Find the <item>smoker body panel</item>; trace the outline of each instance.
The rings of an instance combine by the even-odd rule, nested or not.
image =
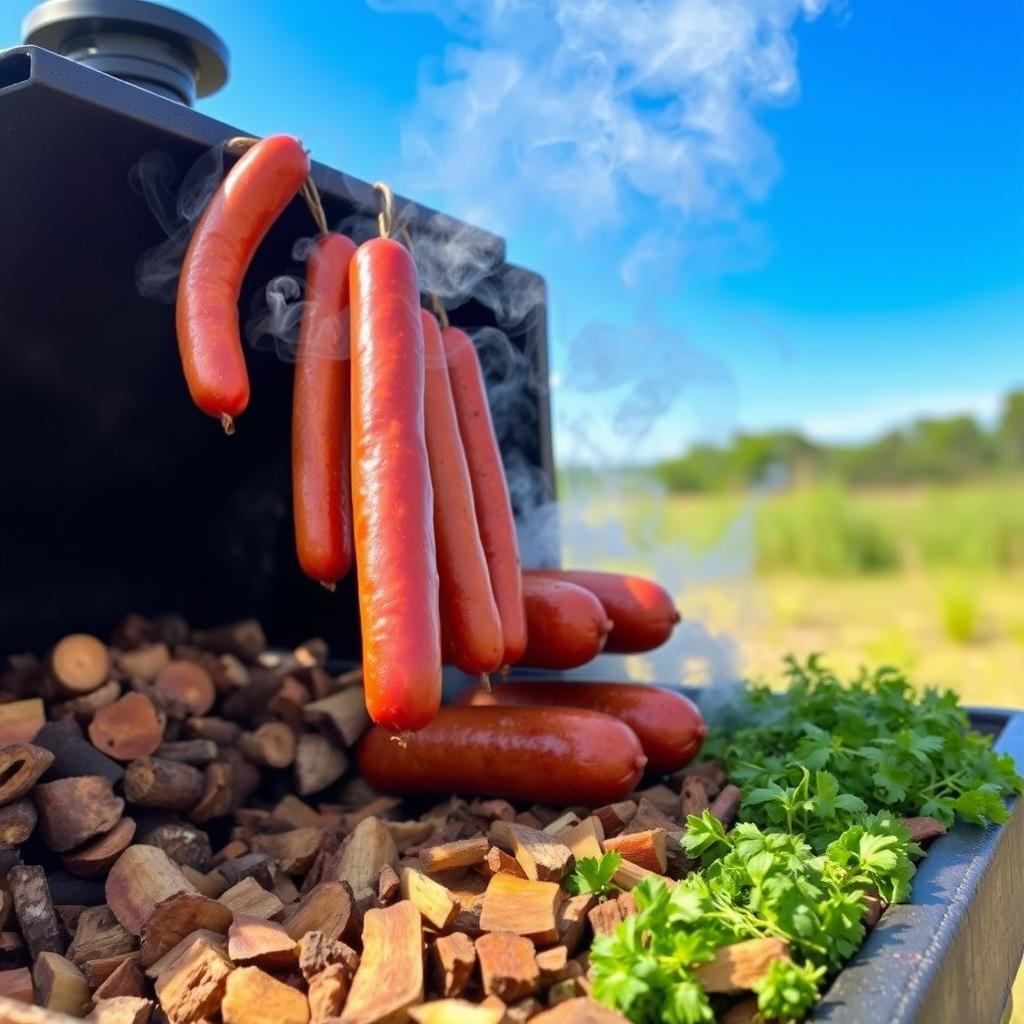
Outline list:
[[[331,596],[300,575],[294,553],[290,518],[289,445],[292,368],[271,353],[248,351],[253,400],[232,438],[190,404],[177,360],[173,307],[139,295],[134,278],[138,258],[165,237],[152,212],[129,184],[129,172],[144,154],[156,151],[173,160],[178,180],[203,153],[239,131],[193,110],[33,46],[0,51],[0,233],[6,254],[0,279],[2,395],[0,406],[0,473],[6,484],[3,532],[0,536],[0,651],[45,647],[65,631],[84,629],[104,633],[123,610],[178,610],[200,625],[246,615],[260,616],[274,640],[288,642],[323,634],[341,657],[359,654],[352,579]],[[243,287],[240,306],[244,321],[271,277],[302,271],[290,256],[295,239],[314,234],[308,211],[297,199],[264,241]],[[502,455],[526,463],[551,492],[554,476],[546,389],[526,395],[525,427],[509,438]],[[316,163],[313,171],[330,224],[376,211],[377,197],[369,185]],[[546,381],[546,327],[543,301],[517,328],[507,329],[512,344],[529,358],[533,380]],[[458,224],[494,259],[496,289],[509,271],[501,238]],[[471,300],[452,312],[452,322],[470,329],[496,325],[494,311]],[[422,208],[413,215],[412,232],[454,222]],[[541,297],[544,283],[535,275],[520,271]]]

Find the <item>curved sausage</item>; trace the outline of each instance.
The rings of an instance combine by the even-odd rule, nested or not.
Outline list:
[[[347,323],[343,315],[348,305],[348,267],[357,246],[346,236],[330,233],[318,239],[308,262],[306,299],[296,352],[292,414],[292,470],[293,510],[297,554],[301,568],[311,578],[329,586],[348,573],[352,562],[352,524],[350,481],[350,371]]]
[[[471,338],[458,328],[447,327],[442,332],[454,402],[472,485],[479,531],[490,575],[492,590],[501,620],[504,640],[503,664],[510,665],[518,662],[526,647],[526,622],[523,601],[518,543],[508,487],[491,417],[479,359]]]
[[[556,708],[445,707],[428,727],[410,736],[404,748],[393,741],[385,729],[373,728],[365,735],[356,753],[361,773],[372,786],[385,793],[454,793],[487,795],[545,803],[599,805],[623,799],[636,786],[646,762],[639,740],[626,725],[596,711]]]
[[[431,312],[421,310],[426,362],[425,411],[425,433],[434,497],[434,527],[438,566],[442,649],[446,660],[471,675],[491,674],[502,664],[504,649],[503,633],[478,528],[470,476],[458,426],[439,325]]]
[[[680,693],[638,683],[592,682],[570,682],[559,680],[532,679],[501,683],[489,689],[479,686],[469,687],[458,695],[458,703],[477,706],[544,706],[585,708],[611,715],[629,726],[637,736],[648,759],[648,768],[661,773],[676,771],[689,763],[700,751],[707,728],[694,703]]]
[[[249,384],[239,329],[238,299],[243,278],[262,239],[310,174],[309,159],[298,139],[287,135],[274,135],[258,141],[232,167],[201,215],[184,257],[177,292],[176,321],[179,350],[188,387],[195,404],[206,414],[219,418],[228,433],[233,429],[233,420],[246,409],[249,399]]]
[[[531,667],[553,669],[571,669],[587,663],[601,652],[612,625],[598,599],[587,590],[571,583],[534,576],[525,576],[522,583],[527,625],[527,645],[519,664]]]
[[[416,268],[404,246],[389,238],[374,238],[360,246],[350,264],[353,521],[363,648],[362,657],[367,710],[374,721],[394,731],[423,728],[435,715],[441,699],[441,649],[438,604],[438,585],[433,526],[433,499],[424,433],[424,354]]]
[[[666,642],[681,618],[669,593],[654,581],[641,577],[604,572],[586,571],[525,570],[524,575],[534,578],[543,578],[572,583],[587,589],[599,599],[614,625],[607,639],[605,650],[611,653],[642,653],[653,649]]]

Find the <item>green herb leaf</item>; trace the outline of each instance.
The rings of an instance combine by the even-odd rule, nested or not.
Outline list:
[[[612,879],[622,863],[622,855],[615,851],[605,852],[600,858],[582,858],[577,861],[574,870],[564,881],[564,887],[573,895],[591,893],[601,896],[617,890],[612,883]]]

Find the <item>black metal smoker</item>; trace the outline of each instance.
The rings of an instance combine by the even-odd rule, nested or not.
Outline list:
[[[165,236],[143,201],[128,185],[131,171],[145,153],[162,152],[181,175],[203,154],[239,131],[189,109],[193,101],[218,89],[227,77],[227,50],[219,38],[195,20],[141,0],[49,0],[26,19],[26,45],[0,51],[0,243],[3,247],[0,343],[0,479],[6,480],[0,537],[0,652],[41,649],[69,630],[106,631],[124,610],[176,610],[200,625],[254,614],[283,643],[323,634],[338,654],[356,656],[358,639],[351,586],[332,596],[309,584],[296,567],[290,523],[288,421],[291,375],[287,365],[267,354],[250,359],[254,401],[232,439],[192,408],[180,377],[171,309],[137,293],[135,262]],[[913,904],[890,908],[812,1017],[835,1024],[996,1024],[1008,1020],[1009,990],[1024,950],[1024,813],[1019,800],[1009,823],[1000,830],[960,825],[933,845],[915,880]],[[553,495],[549,402],[542,386],[523,396],[518,429],[503,440],[503,456],[530,467]],[[514,276],[544,296],[541,278],[506,263],[503,240],[421,208],[410,214],[412,231],[471,231],[476,248],[491,254],[488,289],[499,297]],[[242,290],[245,310],[268,280],[290,266],[292,241],[311,232],[305,211],[297,201],[267,238]],[[316,163],[314,173],[330,224],[375,213],[378,199],[368,184]],[[546,381],[546,320],[543,299],[518,324],[500,324],[531,367],[534,381]],[[975,713],[975,722],[1024,765],[1024,716],[997,711]],[[500,325],[493,307],[470,298],[452,310],[453,322],[468,329]]]

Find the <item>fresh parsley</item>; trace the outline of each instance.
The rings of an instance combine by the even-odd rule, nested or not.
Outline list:
[[[622,857],[617,851],[608,851],[599,858],[587,857],[578,859],[572,873],[564,879],[563,886],[573,895],[592,893],[599,897],[617,891],[611,880],[621,865]]]

